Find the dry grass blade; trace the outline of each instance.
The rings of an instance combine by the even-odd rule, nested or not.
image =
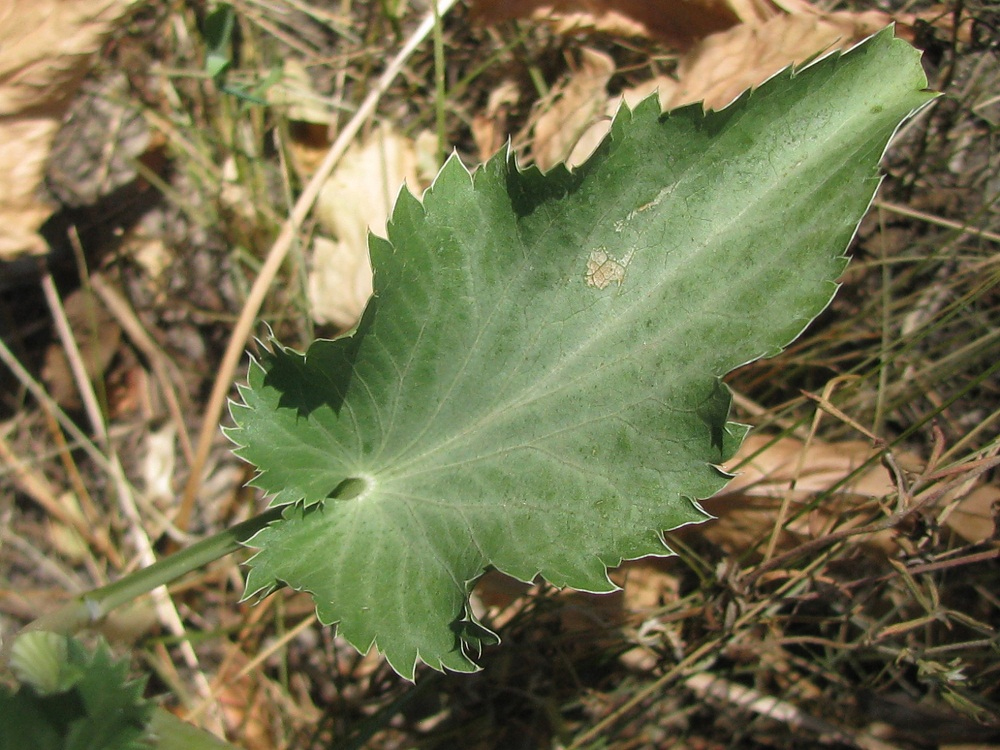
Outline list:
[[[73,529],[93,547],[94,551],[99,553],[117,569],[122,568],[122,560],[117,550],[111,543],[105,530],[94,527],[93,523],[85,518],[79,506],[72,503],[69,496],[58,497],[55,489],[44,476],[32,470],[15,452],[6,439],[0,437],[0,461],[22,491],[40,505],[49,515]]]
[[[105,305],[114,315],[130,338],[150,362],[165,398],[180,439],[182,449],[189,463],[193,463],[193,450],[180,400],[177,394],[179,390],[176,384],[181,381],[175,367],[165,355],[146,330],[125,299],[99,275],[94,275],[89,279],[92,287]]]
[[[947,229],[951,229],[967,233],[972,236],[982,238],[1000,244],[1000,234],[977,228],[970,224],[966,224],[930,214],[926,212],[920,211],[901,205],[882,200],[877,200],[874,206],[893,213]]]

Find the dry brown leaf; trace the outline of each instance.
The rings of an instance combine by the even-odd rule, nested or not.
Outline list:
[[[615,69],[614,61],[605,53],[585,48],[580,51],[579,62],[565,83],[553,90],[550,96],[551,106],[545,109],[535,122],[533,130],[532,153],[535,164],[544,170],[569,159],[571,163],[581,163],[601,139],[589,137],[589,130],[596,120],[604,117],[607,106],[607,85]]]
[[[544,112],[535,126],[531,150],[537,164],[544,169],[564,160],[571,167],[583,162],[605,135],[622,98],[632,107],[656,91],[664,110],[704,100],[706,108],[721,109],[748,88],[759,85],[791,64],[799,64],[829,51],[847,48],[895,20],[905,22],[896,28],[908,36],[914,16],[894,17],[880,11],[823,13],[804,0],[728,0],[724,3],[706,3],[708,8],[724,5],[732,16],[731,23],[703,38],[690,36],[679,46],[689,49],[679,59],[675,77],[664,76],[645,82],[600,106],[596,103],[613,71],[612,61],[591,50],[584,50],[578,70],[573,71],[567,84],[555,90],[556,105]],[[543,3],[526,1],[512,4],[478,4],[480,16],[491,21],[527,13],[537,20],[564,13],[625,13],[641,19],[659,7],[696,8],[698,4],[672,2],[641,4],[643,8],[593,1]]]
[[[847,441],[831,443],[815,440],[808,443],[792,437],[776,439],[766,435],[755,434],[748,437],[737,454],[728,464],[738,472],[724,491],[725,495],[737,492],[750,495],[783,497],[790,491],[803,498],[825,491],[871,460],[876,453],[869,441]],[[870,497],[880,497],[895,492],[895,486],[885,468],[877,463],[837,491],[841,494],[857,493]]]
[[[271,750],[276,747],[276,728],[281,725],[274,713],[281,708],[290,708],[289,714],[303,716],[316,722],[317,718],[315,707],[302,704],[291,707],[289,696],[283,691],[276,690],[261,668],[246,670],[249,659],[238,647],[234,646],[228,652],[224,663],[215,680],[213,697],[221,708],[227,730],[227,736],[246,750]]]
[[[622,586],[625,607],[630,613],[645,613],[655,611],[666,603],[677,601],[680,597],[681,579],[676,568],[662,558],[648,558],[640,560],[625,561],[614,578],[615,582]]]
[[[623,91],[621,96],[607,100],[602,112],[593,101],[588,109],[590,114],[586,122],[581,118],[574,132],[567,132],[550,154],[544,154],[542,162],[538,165],[547,167],[562,161],[570,168],[578,166],[585,162],[609,132],[613,120],[623,101],[633,109],[641,100],[658,91],[662,110],[665,97],[669,97],[677,85],[676,80],[666,77],[660,77],[646,82],[640,86]],[[533,154],[539,147],[537,143],[533,147]],[[559,153],[563,153],[563,158],[559,158]]]
[[[336,240],[317,235],[313,241],[311,262],[308,277],[308,293],[312,318],[319,324],[332,324],[341,329],[350,328],[357,321],[364,306],[372,292],[372,271],[366,248],[362,251],[356,241]]]
[[[329,323],[347,329],[356,322],[372,292],[372,273],[367,246],[368,231],[384,235],[386,221],[401,184],[405,181],[413,192],[419,194],[420,159],[417,143],[383,126],[363,143],[348,150],[337,169],[323,187],[314,210],[321,227],[337,239],[317,235],[314,241],[308,281],[308,292],[313,318],[320,323]]]
[[[473,116],[471,126],[472,135],[476,144],[479,161],[484,163],[500,149],[508,137],[507,116],[510,107],[517,104],[520,98],[520,94],[517,84],[509,80],[504,82],[491,93],[484,111]]]
[[[737,475],[723,492],[703,502],[703,506],[720,520],[699,527],[710,540],[732,553],[741,553],[769,538],[778,520],[782,503],[787,502],[787,521],[778,536],[777,549],[787,550],[805,541],[859,522],[857,512],[861,507],[873,508],[875,503],[896,493],[896,486],[889,472],[880,462],[871,460],[875,453],[867,441],[848,441],[833,443],[814,441],[807,443],[792,437],[776,439],[763,435],[750,435],[728,466],[736,468]],[[939,521],[967,541],[974,543],[989,539],[993,532],[992,505],[1000,499],[1000,490],[984,484],[967,494],[947,496],[927,512],[940,512]],[[865,536],[858,541],[889,554],[898,549],[891,531]],[[895,454],[896,461],[908,470],[918,471],[923,463],[913,455]],[[822,504],[814,506],[815,498],[826,494]],[[866,464],[865,468],[845,483],[846,478]]]
[[[953,501],[952,505],[942,515],[942,520],[957,534],[969,543],[980,543],[996,537],[998,529],[996,523],[997,511],[1000,504],[1000,488],[992,485],[982,485]]]
[[[796,438],[788,437],[776,440],[766,435],[751,435],[745,441],[737,455],[727,464],[738,474],[723,492],[701,503],[706,510],[720,519],[703,526],[705,536],[732,554],[738,554],[753,548],[769,538],[779,520],[782,504],[787,502],[787,520],[778,534],[777,550],[786,550],[829,531],[860,507],[892,493],[895,488],[887,471],[878,462],[829,495],[819,507],[812,507],[817,496],[828,491],[869,460],[873,453],[870,443],[859,441],[832,444],[816,441],[806,444]],[[888,553],[896,549],[887,531],[876,538],[866,537],[863,541]]]
[[[680,58],[677,71],[678,83],[669,98],[663,97],[663,103],[667,109],[704,100],[706,108],[721,109],[748,88],[759,85],[792,64],[798,64],[827,51],[849,47],[891,22],[891,16],[875,11],[867,13],[797,14],[776,16],[762,23],[746,23],[707,37]]]
[[[657,91],[662,109],[668,109],[703,100],[708,108],[721,109],[747,88],[758,85],[793,63],[800,63],[831,49],[850,46],[887,23],[890,17],[880,12],[819,14],[800,0],[788,0],[806,12],[793,15],[778,15],[765,22],[744,23],[704,39],[680,58],[676,78],[663,76],[624,91],[622,95],[609,100],[603,95],[614,69],[614,62],[606,54],[587,49],[582,50],[579,64],[564,84],[554,89],[551,96],[554,104],[539,117],[533,128],[532,153],[536,164],[544,170],[564,160],[570,168],[584,162],[609,131],[610,122],[623,99],[630,107]]]
[[[708,35],[731,27],[741,22],[766,20],[778,12],[776,5],[769,0],[511,0],[505,3],[494,0],[476,0],[472,5],[473,17],[484,23],[496,23],[516,18],[529,17],[535,21],[555,21],[557,30],[564,33],[591,30],[622,36],[652,36],[682,49]]]
[[[9,261],[26,254],[42,254],[48,249],[37,231],[52,212],[54,206],[36,194],[43,178],[50,147],[58,128],[58,122],[50,118],[24,118],[8,120],[0,112],[0,172],[5,176],[0,182],[0,261]]]
[[[43,253],[47,248],[35,232],[51,212],[51,206],[37,194],[43,178],[51,144],[69,104],[88,68],[92,56],[119,19],[138,0],[36,0],[28,4],[17,0],[0,0],[0,173],[5,177],[0,183],[0,260],[9,260],[28,253]]]

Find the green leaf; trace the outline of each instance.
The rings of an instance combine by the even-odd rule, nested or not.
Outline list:
[[[189,724],[163,709],[157,709],[151,716],[147,729],[147,740],[155,750],[240,750],[236,746],[226,742],[206,731]]]
[[[114,660],[106,644],[102,643],[92,652],[76,640],[52,633],[34,632],[19,636],[14,648],[13,660],[18,673],[26,681],[16,693],[0,687],[0,750],[31,748],[35,750],[138,750],[151,747],[146,741],[146,726],[154,705],[143,698],[144,680],[129,681],[127,662]]]
[[[68,659],[69,640],[63,635],[47,631],[37,630],[24,633],[17,637],[11,650],[10,667],[15,676],[22,682],[31,685],[39,694],[44,695],[69,690],[79,676],[72,668]]]
[[[476,622],[467,602],[472,585],[489,565],[524,581],[540,575],[555,585],[594,591],[612,590],[606,569],[624,559],[668,554],[660,531],[707,519],[696,500],[714,494],[728,479],[716,466],[734,454],[747,428],[727,421],[731,395],[719,379],[739,365],[780,352],[830,302],[846,262],[843,254],[879,183],[877,164],[898,123],[930,100],[917,52],[886,30],[845,55],[830,56],[798,72],[786,71],[718,113],[691,106],[662,116],[653,99],[620,111],[606,140],[578,170],[518,171],[510,154],[498,154],[472,176],[452,157],[421,202],[404,190],[398,198],[385,239],[370,238],[376,291],[355,331],[334,341],[317,341],[304,355],[278,346],[252,366],[229,432],[241,455],[260,469],[255,483],[286,508],[283,518],[254,537],[247,593],[267,593],[282,584],[314,593],[319,616],[363,652],[376,643],[396,671],[411,679],[418,659],[434,667],[470,672],[480,648],[494,636]]]
[[[203,29],[203,33],[207,48],[205,64],[205,69],[208,76],[214,79],[220,78],[226,71],[232,63],[232,37],[235,24],[235,12],[232,6],[228,4],[221,4],[206,17]]]

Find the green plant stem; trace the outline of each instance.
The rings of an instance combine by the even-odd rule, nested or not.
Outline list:
[[[5,642],[0,650],[0,666],[6,666],[13,643],[21,634],[31,631],[46,631],[70,635],[98,622],[114,609],[202,567],[242,548],[249,539],[272,522],[280,518],[283,508],[273,508],[213,535],[114,582],[79,595],[55,611],[38,618],[26,626],[16,635]]]
[[[436,127],[438,142],[438,158],[442,164],[447,155],[447,142],[445,114],[446,101],[445,68],[442,16],[437,4],[434,4],[433,50],[434,54]]]

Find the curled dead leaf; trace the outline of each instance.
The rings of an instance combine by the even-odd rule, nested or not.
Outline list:
[[[475,114],[472,119],[471,130],[476,145],[479,160],[483,163],[499,150],[508,137],[507,122],[508,109],[519,102],[520,94],[517,83],[507,80],[490,93],[485,111]]]
[[[532,152],[535,164],[545,170],[560,162],[567,161],[572,165],[584,161],[604,136],[602,132],[596,139],[590,135],[590,130],[595,121],[604,117],[607,106],[607,86],[616,66],[610,55],[591,49],[585,48],[580,51],[579,62],[563,84],[553,89],[548,99],[550,106],[543,105],[542,112],[535,122],[533,129]]]
[[[708,109],[722,109],[746,89],[759,85],[790,65],[802,63],[820,54],[836,49],[845,49],[890,23],[892,19],[888,14],[873,12],[858,14],[845,12],[820,15],[814,13],[779,15],[760,23],[746,23],[706,37],[680,58],[676,75],[677,83],[670,96],[663,99],[665,109],[702,101]]]
[[[24,254],[45,252],[47,246],[35,233],[53,209],[38,193],[43,178],[51,144],[69,104],[87,71],[92,56],[121,17],[138,0],[37,0],[29,4],[12,0],[0,0],[0,171],[5,177],[0,186],[0,260],[9,260]]]
[[[683,49],[706,35],[752,20],[764,20],[778,12],[776,5],[768,0],[513,0],[509,3],[492,0],[476,0],[472,5],[473,18],[485,23],[497,23],[511,19],[528,17],[536,21],[554,22],[557,31],[566,33],[590,30],[622,36],[651,36]]]

